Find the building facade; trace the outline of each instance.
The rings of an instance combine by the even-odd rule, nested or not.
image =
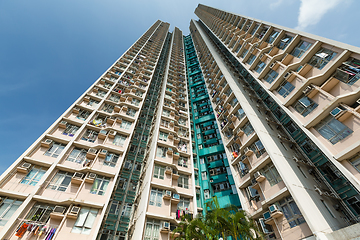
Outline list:
[[[195,12],[200,20],[190,22],[190,28],[211,100],[213,109],[217,112],[221,112],[217,119],[227,155],[231,161],[231,168],[243,208],[257,221],[269,239],[303,239],[308,238],[333,239],[337,230],[353,225],[359,221],[360,208],[359,195],[359,140],[356,133],[359,129],[359,97],[358,84],[360,64],[360,49],[355,47],[258,20],[234,14],[199,4]],[[341,239],[349,239],[343,235]]]
[[[199,19],[190,21],[190,35],[185,37],[178,27],[169,33],[170,23],[157,21],[38,138],[0,177],[0,239],[84,239],[105,240],[142,239],[149,240],[174,239],[173,231],[183,215],[195,216],[204,212],[204,204],[216,195],[222,207],[232,204],[242,208],[256,221],[268,239],[349,239],[355,236],[360,218],[360,142],[356,136],[359,130],[360,106],[359,80],[360,76],[360,49],[327,39],[199,4],[195,12]]]

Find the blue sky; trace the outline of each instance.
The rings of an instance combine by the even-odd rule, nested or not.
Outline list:
[[[198,3],[191,0],[173,1],[157,0],[149,1],[77,0],[47,1],[43,0],[21,1],[1,0],[0,5],[0,102],[0,125],[3,129],[0,133],[0,174],[27,149],[73,102],[133,43],[137,40],[146,29],[158,19],[169,22],[172,30],[176,25],[187,35],[190,19],[198,19],[193,13]],[[358,20],[357,10],[360,9],[360,1],[352,0],[259,0],[255,1],[241,0],[232,1],[228,0],[203,0],[203,4],[288,27],[294,28],[360,47],[360,32],[355,30]]]

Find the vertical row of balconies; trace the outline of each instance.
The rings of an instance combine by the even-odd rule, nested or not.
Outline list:
[[[155,194],[162,197],[156,200],[150,198],[150,200],[147,211],[146,222],[154,222],[154,218],[161,219],[162,223],[160,233],[162,237],[168,239],[172,235],[171,230],[175,228],[180,221],[180,217],[184,214],[193,214],[194,208],[192,186],[193,188],[192,177],[191,154],[189,124],[189,115],[185,76],[185,68],[183,48],[182,33],[178,28],[175,28],[172,39],[170,56],[169,56],[167,76],[162,102],[159,131],[153,134],[158,137],[156,154],[154,164],[154,171],[152,176],[150,194],[151,195]]]

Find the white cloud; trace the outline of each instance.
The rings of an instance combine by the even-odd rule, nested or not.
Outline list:
[[[326,13],[330,10],[334,8],[343,1],[341,0],[301,0],[301,3],[299,11],[298,21],[298,25],[295,29],[301,30],[305,30],[306,27],[317,24]]]

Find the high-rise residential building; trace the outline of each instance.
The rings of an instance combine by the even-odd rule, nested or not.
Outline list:
[[[170,24],[159,20],[155,23],[38,138],[0,177],[0,239],[68,239],[119,240],[130,239],[161,240],[174,238],[173,232],[183,215],[195,216],[204,212],[204,204],[216,195],[221,207],[231,204],[243,209],[256,221],[268,239],[350,239],[356,237],[360,215],[360,142],[356,136],[360,123],[360,49],[352,46],[280,26],[206,6],[200,4],[195,11],[200,20],[190,22],[190,36],[184,36],[178,27],[169,33]]]

